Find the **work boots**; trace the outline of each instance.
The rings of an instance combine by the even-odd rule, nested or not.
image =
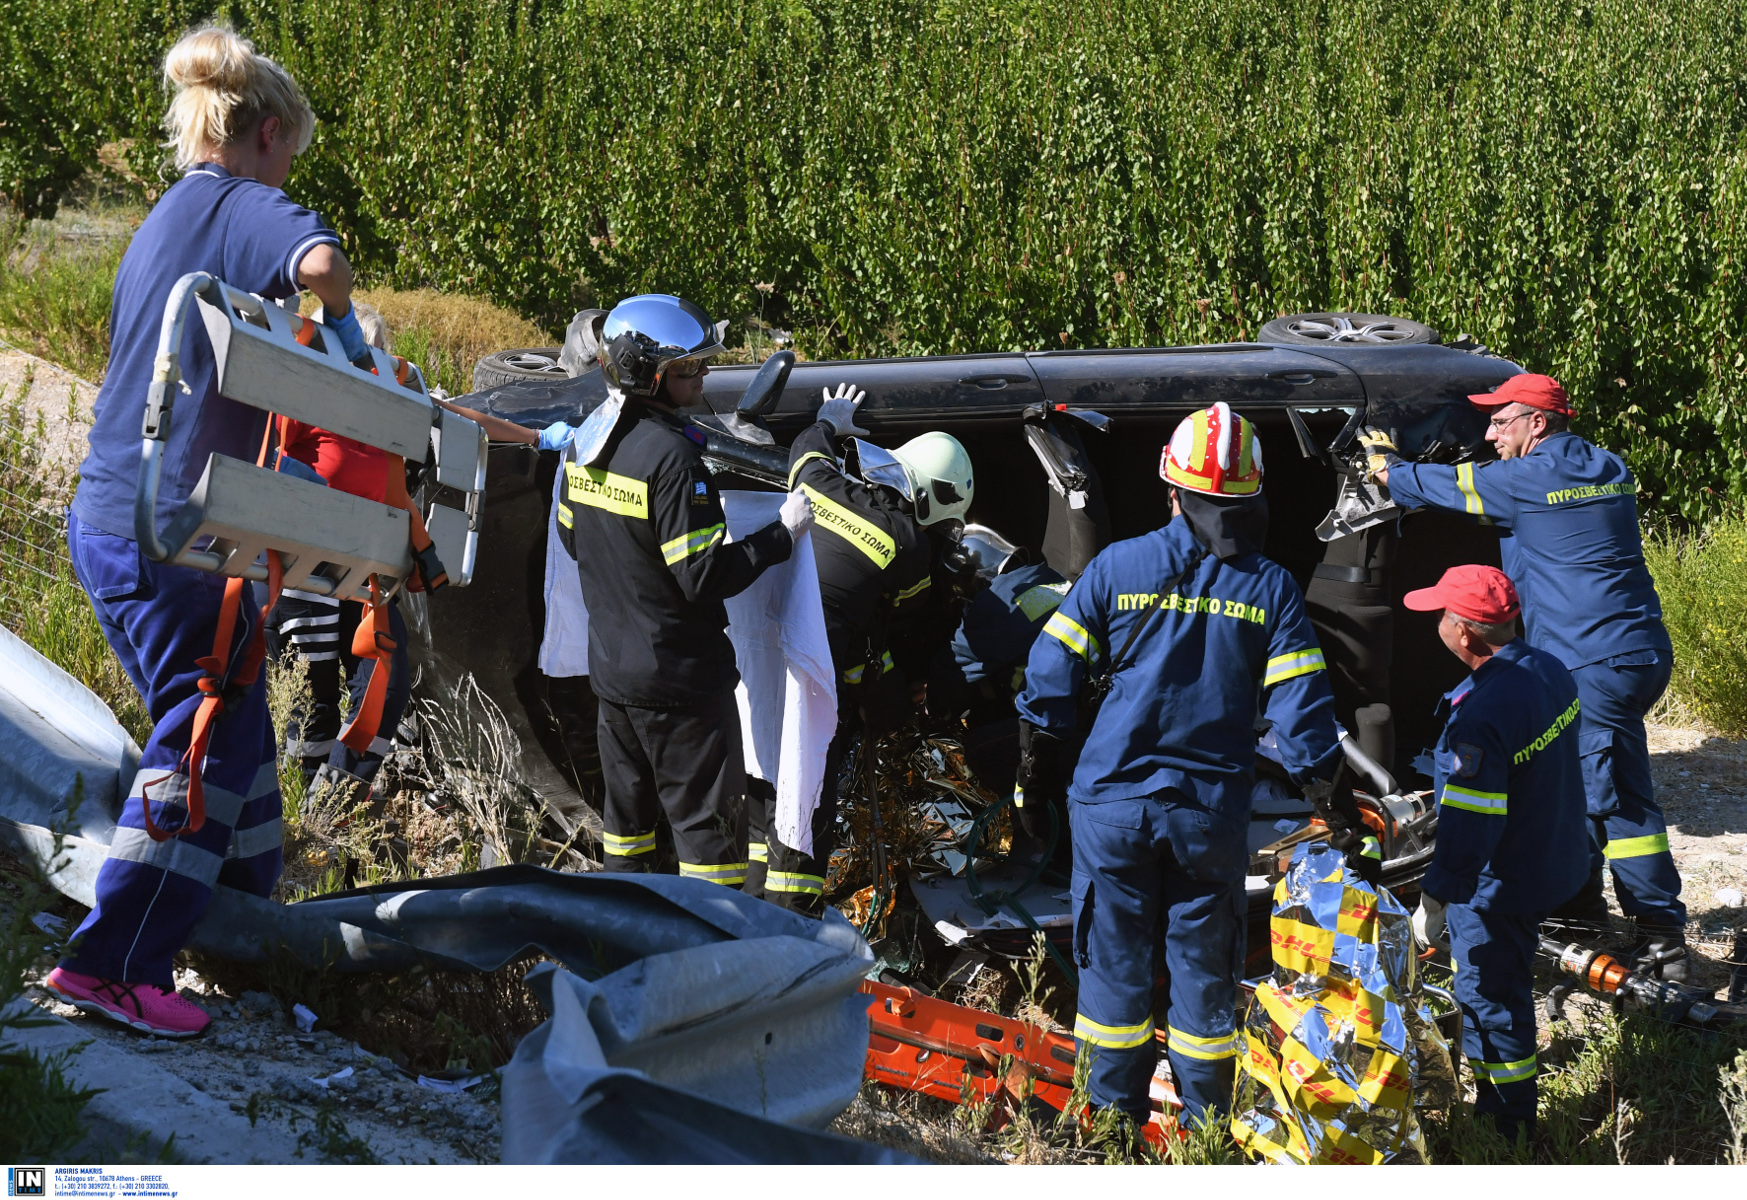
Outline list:
[[[1604,869],[1595,869],[1577,894],[1553,911],[1547,919],[1568,927],[1579,927],[1605,931],[1611,929],[1611,921],[1604,891]]]

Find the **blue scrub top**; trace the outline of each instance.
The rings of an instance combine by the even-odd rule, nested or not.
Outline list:
[[[133,503],[141,455],[142,423],[165,306],[174,285],[185,274],[201,270],[238,289],[276,300],[296,294],[295,271],[304,254],[320,243],[339,245],[337,236],[315,213],[292,202],[283,192],[252,179],[234,178],[215,164],[201,164],[170,188],[141,225],[120,264],[113,291],[110,357],[72,510],[82,523],[127,539],[134,538]],[[156,519],[160,529],[187,499],[213,452],[253,462],[260,448],[266,413],[217,395],[214,357],[201,320],[191,312],[181,345],[180,362],[185,391],[178,388],[164,456]]]
[[[1572,671],[1619,656],[1651,651],[1672,655],[1659,601],[1643,555],[1633,476],[1620,458],[1567,431],[1549,436],[1523,457],[1482,464],[1445,465],[1394,463],[1389,468],[1389,492],[1402,508],[1432,507],[1463,513],[1503,528],[1500,563],[1516,588],[1523,608],[1526,639],[1539,650],[1550,652]]]

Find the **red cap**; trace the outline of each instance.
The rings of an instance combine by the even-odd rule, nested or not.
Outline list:
[[[1558,381],[1547,375],[1524,373],[1509,378],[1493,392],[1468,396],[1470,401],[1477,406],[1488,409],[1515,403],[1569,417],[1574,414],[1566,392]]]
[[[1448,569],[1435,586],[1408,592],[1403,601],[1408,609],[1419,611],[1449,610],[1457,616],[1483,624],[1501,624],[1515,618],[1520,613],[1520,602],[1516,590],[1507,576],[1496,568],[1480,565],[1462,565]]]

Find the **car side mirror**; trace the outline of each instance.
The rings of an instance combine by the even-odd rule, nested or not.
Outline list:
[[[779,350],[767,358],[748,385],[736,408],[737,416],[749,421],[756,421],[776,408],[796,360],[795,354],[788,350]]]

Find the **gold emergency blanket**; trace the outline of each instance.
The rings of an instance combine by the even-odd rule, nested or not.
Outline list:
[[[1364,1164],[1426,1161],[1426,1150],[1413,1106],[1432,1092],[1442,1095],[1453,1082],[1448,1048],[1422,1004],[1410,915],[1385,889],[1371,887],[1347,870],[1341,853],[1322,843],[1300,845],[1275,891],[1271,925],[1274,973],[1257,988],[1244,1021],[1245,1053],[1240,1054],[1231,1133],[1247,1153],[1275,1162]]]

